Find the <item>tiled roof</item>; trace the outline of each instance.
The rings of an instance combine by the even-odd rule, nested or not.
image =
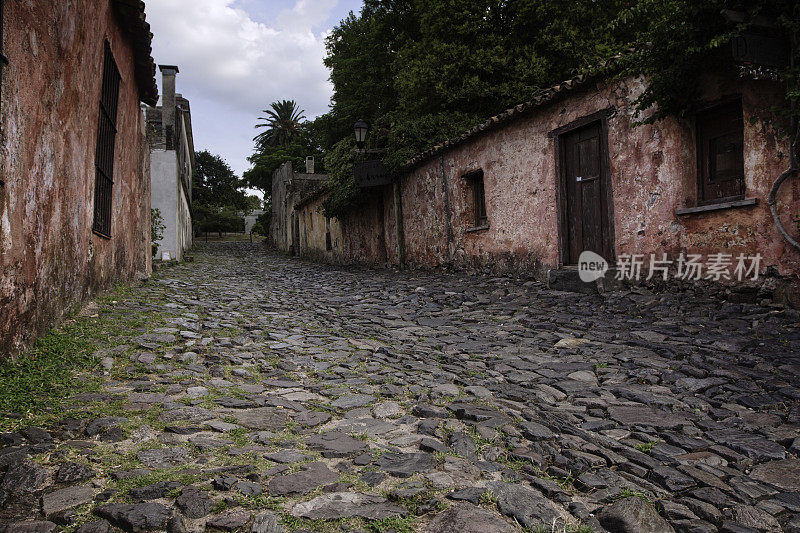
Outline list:
[[[482,123],[473,127],[460,135],[447,140],[432,147],[414,156],[403,165],[401,171],[407,171],[440,153],[463,143],[485,132],[496,128],[520,117],[535,109],[553,101],[565,94],[592,81],[605,77],[620,69],[620,60],[625,54],[619,54],[594,66],[590,72],[581,74],[539,92],[533,99],[515,106],[497,115],[491,117]]]
[[[151,106],[155,106],[158,100],[158,90],[155,77],[156,73],[156,66],[152,56],[152,40],[153,36],[150,30],[150,26],[146,20],[144,0],[111,0],[122,27],[130,36],[134,52],[135,76],[139,91],[139,97],[141,101]]]

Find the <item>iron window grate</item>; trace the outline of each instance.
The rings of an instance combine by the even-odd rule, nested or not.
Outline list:
[[[96,151],[96,172],[93,231],[106,237],[111,237],[111,227],[115,138],[117,131],[116,125],[118,106],[119,89],[121,78],[108,42],[106,40],[105,47],[101,99],[99,108],[98,133]]]

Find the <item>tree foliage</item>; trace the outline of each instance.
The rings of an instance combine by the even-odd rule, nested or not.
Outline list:
[[[250,211],[254,206],[253,197],[249,197],[243,190],[245,182],[237,176],[226,162],[219,156],[206,151],[196,152],[195,159],[195,170],[193,179],[192,215],[195,232],[230,232],[243,230],[243,219],[238,215],[239,211]]]
[[[296,169],[303,168],[306,156],[319,156],[321,152],[320,141],[322,121],[313,123],[304,120],[303,111],[298,109],[297,104],[292,100],[271,103],[271,110],[265,110],[268,118],[261,118],[267,122],[256,125],[256,128],[266,127],[270,129],[254,138],[255,144],[254,153],[247,159],[253,166],[243,174],[243,179],[249,187],[261,190],[267,198],[271,195],[272,175],[284,162],[291,161]]]
[[[637,30],[632,41],[634,52],[625,57],[625,74],[644,74],[648,79],[648,87],[635,103],[642,122],[651,123],[672,115],[683,117],[694,114],[700,101],[698,79],[707,74],[715,74],[731,80],[738,75],[738,67],[734,63],[730,50],[730,42],[733,37],[747,31],[763,32],[764,28],[755,28],[758,22],[765,21],[774,27],[767,32],[786,39],[788,44],[795,40],[800,30],[800,4],[794,0],[705,0],[701,2],[690,0],[640,0],[622,12],[611,25],[615,27],[631,27]],[[796,102],[798,98],[798,70],[787,68],[778,70],[777,77],[787,87],[787,100]],[[790,118],[787,106],[775,125],[790,134],[786,127]],[[734,21],[722,12],[735,12],[742,19]]]
[[[197,232],[215,232],[221,235],[227,232],[243,232],[245,224],[244,220],[233,206],[226,206],[220,207],[203,204],[198,204],[193,207],[193,221]]]
[[[383,161],[390,170],[398,170],[411,156],[449,138],[515,104],[531,99],[540,91],[579,72],[592,70],[599,62],[633,46],[621,64],[624,74],[645,74],[651,85],[636,102],[642,123],[656,121],[670,115],[687,116],[695,111],[698,101],[698,78],[709,72],[731,77],[737,74],[729,49],[731,37],[752,27],[759,16],[778,22],[774,33],[796,40],[800,18],[800,4],[795,0],[582,0],[555,3],[551,0],[366,0],[359,14],[350,13],[327,37],[325,61],[334,90],[330,111],[300,128],[307,133],[306,142],[258,151],[251,160],[255,164],[248,182],[267,184],[274,170],[287,159],[300,164],[309,149],[323,150],[332,191],[326,205],[327,216],[339,216],[358,203],[359,192],[352,180],[352,126],[361,117],[370,124],[368,147],[387,150]],[[800,95],[798,70],[785,69],[778,74],[787,87],[787,99],[795,102]],[[732,24],[723,14],[723,9],[744,12],[744,21]]]
[[[244,182],[236,175],[228,164],[219,156],[204,150],[195,154],[195,169],[193,179],[193,192],[192,199],[193,203],[216,207],[231,206],[238,210],[246,209],[246,195],[243,190]]]
[[[258,135],[254,139],[258,148],[262,148],[266,146],[286,146],[290,143],[301,133],[302,122],[305,118],[304,111],[298,108],[297,103],[293,100],[284,100],[271,103],[270,109],[263,110],[266,117],[259,118],[262,122],[257,124],[255,128],[266,128],[266,130]]]
[[[315,120],[326,132],[319,137],[327,152],[325,164],[332,178],[333,193],[326,205],[327,215],[339,215],[357,200],[358,192],[348,180],[337,180],[332,177],[353,170],[336,164],[352,165],[347,157],[338,157],[341,140],[352,136],[352,124],[361,117],[370,124],[369,146],[388,150],[384,162],[391,169],[399,168],[416,153],[457,134],[508,107],[533,97],[538,91],[569,76],[574,70],[593,64],[617,50],[628,40],[627,28],[608,29],[627,3],[620,0],[557,2],[542,0],[366,0],[359,15],[351,13],[328,36],[326,64],[330,70],[334,91],[331,112]]]

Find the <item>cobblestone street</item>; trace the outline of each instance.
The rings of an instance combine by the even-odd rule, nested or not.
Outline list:
[[[346,268],[305,262],[266,252],[260,245],[241,242],[199,245],[195,261],[159,270],[152,279],[95,311],[113,315],[122,330],[98,354],[103,390],[77,393],[58,425],[0,435],[0,522],[11,532],[45,532],[60,528],[98,533],[112,529],[188,531],[376,531],[481,532],[531,531],[694,532],[800,531],[800,321],[797,311],[704,300],[676,294],[618,293],[603,296],[549,291],[541,283],[463,275]],[[157,328],[124,322],[138,313],[158,318]]]

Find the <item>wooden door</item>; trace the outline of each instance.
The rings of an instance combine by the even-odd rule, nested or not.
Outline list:
[[[564,264],[576,265],[582,251],[591,251],[597,253],[609,261],[613,260],[613,239],[609,219],[609,181],[604,164],[607,159],[604,152],[606,145],[601,137],[602,129],[599,122],[566,133],[561,137],[563,190],[564,196],[562,203],[563,214],[564,248]]]
[[[297,212],[292,213],[292,249],[293,255],[297,256],[301,256],[300,239],[300,234],[299,217]]]

